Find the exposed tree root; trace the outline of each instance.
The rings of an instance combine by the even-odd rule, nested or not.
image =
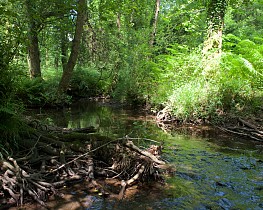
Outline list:
[[[21,169],[21,168],[13,158],[8,158],[8,160],[2,162],[2,169],[6,171],[0,176],[1,183],[2,181],[2,186],[3,190],[7,191],[12,198],[17,204],[21,205],[23,204],[24,196],[26,193],[29,195],[36,201],[40,204],[44,206],[45,206],[44,200],[45,202],[46,198],[46,197],[49,192],[55,192],[53,185],[46,182],[41,181],[41,179],[39,179],[39,174],[28,174],[25,170]]]
[[[157,122],[162,123],[170,123],[174,121],[173,117],[172,117],[170,108],[171,107],[167,106],[161,110],[157,113],[156,118]]]
[[[237,135],[257,141],[263,142],[263,132],[262,127],[255,125],[250,122],[244,120],[240,118],[238,118],[238,122],[237,125],[233,126],[223,127],[219,127],[221,130]]]
[[[6,198],[1,200],[0,208],[10,204],[21,205],[31,198],[43,206],[50,195],[54,194],[59,195],[57,188],[87,179],[94,189],[98,190],[100,194],[106,197],[115,194],[103,188],[95,179],[102,176],[106,179],[117,179],[122,180],[120,183],[120,191],[116,197],[121,200],[125,195],[126,188],[136,183],[148,181],[150,179],[163,181],[163,173],[170,170],[166,163],[160,159],[161,146],[157,145],[149,145],[149,149],[141,149],[133,143],[132,138],[126,137],[114,140],[95,134],[89,134],[90,130],[88,128],[88,133],[82,133],[85,129],[81,130],[81,134],[77,133],[76,135],[81,141],[69,142],[69,136],[74,138],[75,132],[72,131],[60,133],[61,129],[52,130],[52,134],[46,131],[39,130],[32,132],[19,142],[20,151],[25,151],[13,157],[6,157],[0,164],[0,194]]]
[[[228,125],[218,126],[215,126],[218,128],[223,131],[236,135],[251,139],[255,141],[258,141],[263,142],[263,122],[262,118],[257,118],[253,117],[245,120],[239,117],[232,116],[232,117],[228,116],[231,122],[227,122]],[[165,132],[169,132],[174,129],[173,125],[178,125],[178,123],[183,123],[183,121],[176,120],[176,117],[171,114],[170,106],[166,106],[166,107],[159,111],[156,116],[156,122],[159,128],[160,128]],[[204,119],[198,119],[194,121],[189,120],[191,121],[188,123],[195,124],[201,124],[206,122],[206,120]],[[258,108],[262,109],[262,106]],[[230,123],[232,126],[229,125]],[[261,116],[261,114],[258,115]],[[187,124],[186,121],[185,124]]]

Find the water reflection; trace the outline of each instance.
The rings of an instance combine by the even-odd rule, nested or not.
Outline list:
[[[106,200],[99,197],[79,194],[75,196],[85,199],[93,199],[92,205],[88,207],[84,207],[81,209],[190,209],[263,209],[263,165],[262,154],[263,148],[262,143],[227,137],[219,131],[217,133],[200,129],[199,133],[203,132],[203,138],[191,135],[186,131],[177,131],[166,133],[159,129],[153,121],[151,116],[140,113],[136,110],[129,109],[119,106],[100,103],[81,102],[68,109],[54,110],[37,110],[35,116],[48,123],[70,128],[81,128],[90,126],[94,126],[101,134],[113,137],[121,137],[128,135],[131,137],[139,137],[152,139],[164,142],[164,158],[172,164],[176,165],[177,170],[174,177],[167,179],[168,184],[163,191],[155,190],[152,188],[143,190],[136,196],[130,199],[119,202]]]

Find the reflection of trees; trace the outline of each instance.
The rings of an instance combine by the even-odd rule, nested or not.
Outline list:
[[[110,129],[111,125],[113,125],[115,117],[114,115],[113,109],[109,106],[101,106],[94,102],[81,102],[83,103],[78,103],[72,106],[71,109],[70,114],[71,115],[67,116],[68,122],[68,127],[73,128],[82,128],[86,127],[93,126],[100,129],[100,132],[104,133],[108,133],[108,129]]]
[[[39,108],[41,109],[32,109],[27,111],[25,115],[29,115],[41,121],[46,124],[52,125],[56,125],[60,127],[67,127],[68,123],[68,119],[65,113],[68,110],[64,109],[45,109]]]
[[[103,135],[108,136],[122,137],[128,135],[131,137],[145,138],[149,138],[156,139],[161,131],[157,129],[155,125],[144,118],[143,119],[135,115],[137,114],[123,108],[108,106],[101,105],[94,102],[83,102],[74,105],[70,108],[60,109],[59,110],[55,109],[42,110],[42,115],[38,119],[44,120],[47,118],[49,118],[53,125],[64,127],[75,128],[83,128],[93,126]]]

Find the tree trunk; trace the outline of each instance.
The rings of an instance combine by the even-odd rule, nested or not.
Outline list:
[[[81,39],[83,30],[83,27],[86,15],[86,0],[79,0],[78,7],[78,14],[77,18],[76,23],[75,33],[72,45],[71,53],[68,61],[63,72],[63,73],[58,89],[58,93],[60,94],[64,92],[68,89],[73,72],[73,70],[76,64],[78,56]]]
[[[46,49],[45,62],[46,67],[48,67],[49,63],[49,52],[47,47]]]
[[[203,52],[204,56],[205,55],[211,51],[216,53],[221,54],[222,46],[222,40],[224,20],[225,13],[227,4],[226,0],[210,0],[209,5],[208,3],[207,19],[208,21],[207,38],[204,43]]]
[[[155,13],[153,21],[153,30],[151,35],[150,44],[151,48],[153,46],[156,34],[157,28],[158,14],[159,14],[160,6],[160,0],[156,0],[155,11]]]
[[[40,54],[38,40],[38,36],[34,21],[30,24],[29,31],[29,44],[28,48],[29,62],[30,65],[29,66],[30,74],[31,78],[35,78],[40,77],[41,79],[41,75],[40,58]]]
[[[223,27],[224,23],[224,19],[226,8],[227,5],[226,0],[210,0],[208,5],[207,16],[208,27],[207,30],[207,37],[205,41],[204,42],[203,51],[202,49],[203,59],[202,61],[203,65],[203,70],[202,74],[205,76],[209,77],[215,74],[219,68],[220,60],[221,60],[222,44]]]
[[[26,5],[27,11],[29,24],[28,31],[29,44],[28,49],[28,57],[29,69],[31,78],[35,78],[40,77],[41,79],[40,57],[40,54],[38,40],[38,25],[36,20],[34,20],[34,14],[32,14],[32,11],[34,11],[33,6],[30,0],[28,0],[26,1]]]
[[[54,62],[54,66],[57,71],[59,67],[59,56],[57,55],[55,55]]]
[[[65,71],[67,64],[67,49],[68,51],[67,42],[67,38],[65,33],[66,32],[61,29],[61,57],[62,55],[61,60],[63,72]]]
[[[118,11],[116,23],[119,33],[120,32],[121,26],[121,15]]]

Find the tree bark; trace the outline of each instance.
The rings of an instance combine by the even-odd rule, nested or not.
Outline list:
[[[121,26],[121,16],[120,12],[118,12],[117,17],[116,24],[119,32],[120,32]]]
[[[72,45],[72,47],[69,59],[65,67],[61,80],[59,84],[58,91],[59,94],[64,93],[68,88],[70,83],[71,77],[72,79],[73,70],[76,64],[79,52],[79,49],[82,35],[84,22],[85,21],[86,13],[86,0],[79,0],[78,7],[78,14],[77,18],[76,23],[75,33]]]
[[[37,78],[37,77],[41,78],[40,56],[40,54],[38,40],[38,25],[39,25],[35,19],[34,18],[34,14],[32,14],[32,11],[34,11],[32,3],[30,0],[26,0],[26,6],[29,24],[28,22],[28,37],[29,41],[28,44],[28,57],[29,69],[31,78]]]
[[[155,9],[155,13],[153,21],[153,30],[151,35],[150,44],[151,48],[153,46],[156,34],[157,28],[158,14],[159,14],[160,6],[160,0],[156,0]]]
[[[204,56],[212,50],[214,50],[213,52],[220,54],[222,49],[222,38],[223,32],[224,18],[226,10],[227,3],[226,0],[210,0],[208,5],[207,16],[208,27],[207,32],[207,37],[204,43],[203,52]]]
[[[67,42],[67,38],[65,33],[66,32],[62,30],[61,33],[61,60],[63,72],[65,71],[67,64],[67,53],[68,49]]]

